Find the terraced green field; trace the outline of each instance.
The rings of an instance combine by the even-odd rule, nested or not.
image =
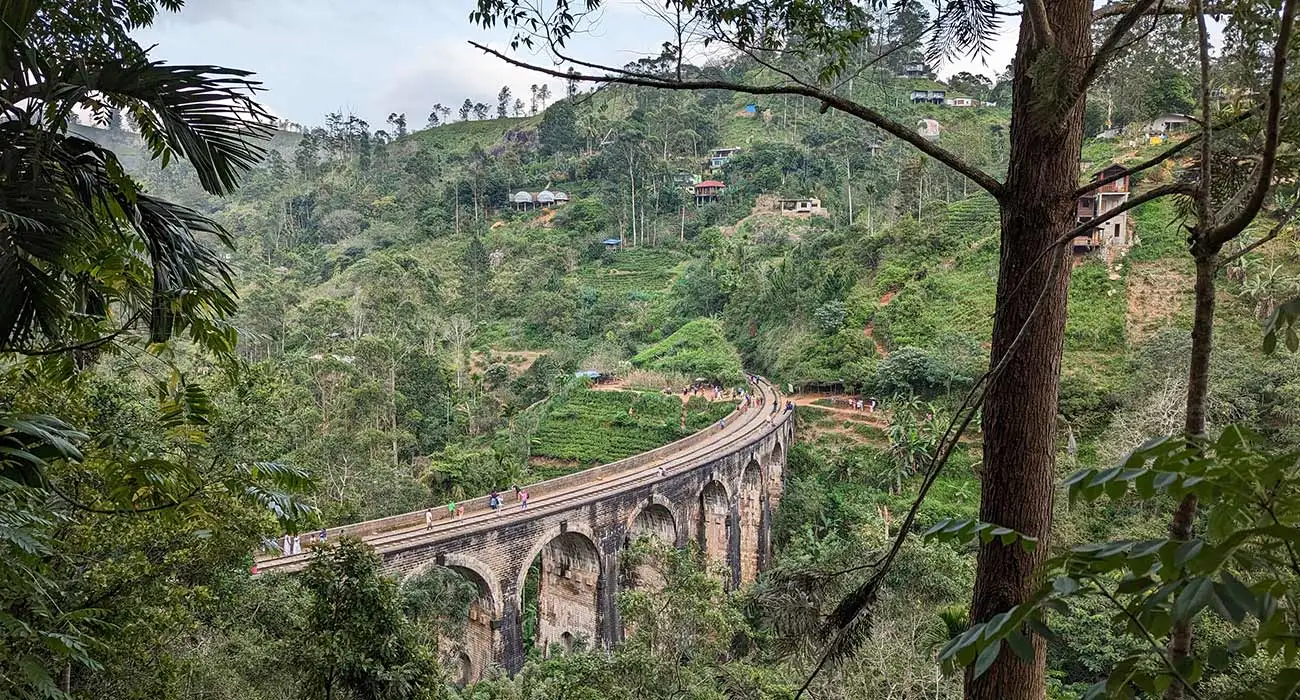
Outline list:
[[[734,402],[711,403],[701,400],[690,402],[686,408],[685,424],[683,429],[683,405],[679,397],[641,392],[579,390],[551,401],[533,439],[533,456],[574,461],[583,467],[610,462],[656,448],[706,427],[734,409]]]
[[[672,282],[676,268],[683,259],[679,253],[663,249],[641,249],[621,250],[613,254],[612,262],[589,266],[580,271],[581,284],[605,293],[626,294],[635,292],[654,293],[666,290]]]

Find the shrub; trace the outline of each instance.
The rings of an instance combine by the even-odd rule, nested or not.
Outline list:
[[[745,377],[738,351],[726,340],[720,323],[712,319],[697,319],[686,324],[667,338],[646,348],[631,359],[635,366],[658,371],[677,372],[731,385],[744,383]]]

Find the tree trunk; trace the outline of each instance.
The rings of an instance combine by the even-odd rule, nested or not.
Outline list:
[[[1217,254],[1197,252],[1194,318],[1191,336],[1191,359],[1189,369],[1184,432],[1189,441],[1198,441],[1206,436],[1206,421],[1209,367],[1213,346],[1213,328],[1216,300],[1215,276],[1218,258]],[[1169,534],[1172,539],[1186,540],[1191,538],[1198,507],[1198,500],[1196,494],[1188,494],[1179,503],[1169,524]],[[1175,665],[1190,654],[1193,640],[1193,629],[1190,622],[1184,621],[1173,624],[1167,648],[1167,656]],[[1184,696],[1184,688],[1181,683],[1172,683],[1164,696],[1168,700],[1181,700]]]
[[[1076,208],[1072,193],[1078,185],[1083,106],[1082,99],[1067,112],[1058,107],[1053,97],[1082,77],[1091,53],[1090,28],[1092,3],[1087,0],[1057,0],[1046,4],[1057,47],[1049,50],[1033,36],[1032,23],[1022,21],[1016,58],[1009,171],[1001,206],[1001,253],[990,367],[1006,363],[989,387],[983,415],[984,467],[981,482],[980,518],[1040,539],[1036,550],[1028,553],[1017,544],[1005,546],[996,540],[980,546],[971,613],[972,622],[982,622],[1027,600],[1038,584],[1036,570],[1048,553],[1054,490],[1056,420],[1069,272],[1067,248],[1052,244],[1076,224]],[[1006,650],[979,679],[967,670],[965,700],[1041,700],[1045,695],[1045,642],[1034,638],[1035,659],[1028,663]],[[1050,76],[1044,66],[1056,65],[1060,72]]]

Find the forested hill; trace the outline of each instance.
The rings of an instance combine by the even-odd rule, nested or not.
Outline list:
[[[381,131],[349,114],[327,114],[321,127],[275,135],[264,163],[227,199],[207,196],[184,165],[158,170],[126,130],[83,130],[119,150],[147,188],[214,215],[235,237],[227,254],[238,290],[239,372],[221,372],[183,351],[171,358],[207,384],[242,456],[302,466],[317,479],[312,498],[329,526],[418,509],[624,456],[679,437],[722,417],[730,405],[589,390],[576,371],[613,376],[620,387],[658,392],[698,380],[741,386],[747,370],[799,389],[799,433],[774,534],[778,568],[824,572],[858,564],[890,538],[917,490],[918,472],[960,400],[987,366],[999,258],[998,207],[964,178],[864,123],[798,98],[608,87],[539,103],[535,115],[453,120],[441,109],[419,130],[397,114]],[[1180,208],[1164,199],[1134,210],[1120,242],[1074,253],[1057,440],[1062,471],[1111,464],[1146,438],[1181,430],[1193,279]],[[1221,287],[1209,422],[1247,424],[1281,447],[1300,447],[1300,367],[1293,354],[1265,355],[1260,348],[1260,319],[1299,287],[1300,248],[1280,238],[1232,264]],[[961,546],[916,541],[903,550],[882,596],[873,643],[823,697],[891,697],[896,681],[909,697],[960,697],[959,681],[934,675],[933,648],[964,630],[975,557]],[[1006,170],[1009,85],[965,75],[944,83],[887,65],[842,88],[856,99],[917,128],[980,168],[999,175]],[[1138,162],[1183,135],[1150,130],[1162,113],[1191,111],[1191,84],[1165,57],[1153,71],[1120,71],[1102,81],[1109,102],[1088,101],[1088,134],[1117,131],[1084,143],[1081,183],[1108,165]],[[201,622],[170,662],[234,696],[282,697],[292,681],[275,654],[298,642],[226,605]],[[803,629],[787,618],[844,594],[842,580],[811,602],[768,589],[718,608],[751,655],[734,657],[726,644],[682,652],[702,678],[781,689],[745,697],[785,697],[810,660],[802,651],[768,664],[763,636]],[[1050,650],[1054,697],[1075,697],[1125,654],[1102,633],[1096,606],[1061,618]],[[946,518],[976,517],[981,439],[977,431],[961,443],[912,526],[919,532]],[[1062,543],[1106,536],[1151,536],[1166,520],[1142,503],[1086,506],[1057,517]],[[633,644],[617,653],[555,658],[522,677],[633,678],[643,666]],[[78,419],[123,413],[143,393],[112,380],[141,370],[122,361],[88,382]],[[294,616],[294,588],[203,580]],[[141,683],[132,665],[152,652],[124,644],[110,680]],[[1132,180],[1134,193],[1174,180],[1183,164],[1176,161]],[[241,542],[205,551],[215,572],[242,562]],[[701,577],[665,610],[686,617],[707,585]],[[912,103],[913,93],[937,91],[983,106]],[[782,215],[782,203],[819,202],[811,217]],[[154,431],[143,421],[120,429],[145,445]],[[718,68],[742,79],[761,69],[741,62]],[[848,397],[877,400],[879,411],[849,409]],[[568,202],[544,207],[530,199],[545,190]],[[478,697],[512,697],[497,678]],[[614,672],[580,675],[583,664],[613,663]],[[261,672],[244,672],[247,651]]]
[[[518,411],[559,390],[576,369],[628,374],[639,352],[699,318],[715,319],[747,368],[795,385],[940,401],[964,390],[987,363],[997,256],[997,208],[961,177],[864,123],[796,98],[609,87],[540,104],[533,116],[457,120],[408,132],[404,114],[378,132],[356,117],[331,113],[323,127],[275,136],[265,163],[232,198],[213,200],[179,166],[160,171],[138,159],[146,186],[216,215],[235,236],[241,354],[264,371],[283,422],[283,455],[326,475],[349,474],[350,483],[329,484],[324,502],[331,521],[396,512],[425,502],[419,477],[470,492],[528,468],[529,429],[538,419]],[[1112,458],[1139,435],[1170,430],[1177,413],[1179,342],[1187,324],[1190,279],[1175,211],[1159,204],[1142,207],[1130,218],[1134,247],[1075,256],[1060,416],[1080,459]],[[1249,420],[1264,428],[1283,426],[1296,410],[1284,360],[1265,360],[1257,349],[1257,320],[1294,285],[1292,254],[1279,245],[1255,253],[1238,266],[1220,317],[1237,349],[1216,354],[1224,363],[1250,363],[1264,372],[1225,372],[1214,420]],[[1006,86],[964,75],[951,86],[925,77],[882,76],[853,85],[855,97],[923,130],[935,121],[940,144],[993,173],[1004,168],[1009,110],[995,105],[970,108],[910,102],[914,90],[939,90],[987,104],[1006,97]],[[1145,128],[1171,98],[1158,83],[1127,108],[1133,124],[1124,136],[1086,144],[1084,178],[1108,164],[1131,162],[1152,151]],[[731,381],[739,370],[707,347],[670,371]],[[776,199],[819,199],[825,214],[802,219],[777,214]],[[519,210],[515,193],[567,193],[567,205]],[[689,185],[702,179],[726,182],[716,202],[697,203]],[[1132,184],[1136,192],[1172,176],[1167,168]],[[131,134],[98,132],[129,153]],[[740,149],[713,169],[710,150]],[[1101,117],[1090,109],[1090,130],[1102,131]]]

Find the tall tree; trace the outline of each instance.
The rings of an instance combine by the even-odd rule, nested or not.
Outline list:
[[[505,119],[508,115],[508,111],[511,104],[512,95],[509,86],[502,86],[497,97],[497,119]]]
[[[1250,32],[1256,42],[1276,35],[1266,80],[1252,86],[1268,95],[1262,116],[1262,143],[1256,133],[1227,129],[1215,132],[1211,92],[1211,67],[1208,29],[1205,14],[1195,13],[1199,50],[1199,104],[1201,121],[1192,195],[1195,220],[1188,237],[1191,256],[1195,263],[1194,305],[1184,424],[1184,433],[1189,446],[1203,454],[1209,438],[1207,429],[1210,365],[1214,344],[1214,322],[1216,310],[1216,277],[1223,267],[1280,234],[1300,207],[1300,191],[1295,190],[1293,166],[1283,167],[1278,156],[1283,139],[1284,117],[1294,117],[1294,99],[1286,90],[1288,58],[1292,50],[1295,18],[1300,4],[1293,0],[1283,3],[1276,29],[1266,23]],[[1266,206],[1274,190],[1286,189],[1292,201],[1269,233],[1223,260],[1220,256],[1225,246],[1242,234]],[[1168,528],[1172,539],[1191,540],[1199,506],[1195,492],[1182,496]],[[1193,634],[1192,619],[1176,620],[1168,644],[1168,663],[1181,669],[1192,651]],[[1174,683],[1166,690],[1165,700],[1180,700],[1187,694],[1183,683]],[[1243,158],[1258,143],[1258,154]]]
[[[533,83],[530,87],[531,98],[530,105],[530,115],[536,115],[538,110],[538,98],[539,86]]]
[[[923,498],[960,434],[983,405],[984,452],[979,519],[1036,538],[1040,546],[1029,549],[995,539],[980,544],[971,620],[981,623],[1027,600],[1035,591],[1035,570],[1044,559],[1051,529],[1057,406],[1068,280],[1067,243],[1077,234],[1146,201],[1191,191],[1185,183],[1156,187],[1087,223],[1078,224],[1076,214],[1085,94],[1106,66],[1132,41],[1141,19],[1155,13],[1189,11],[1150,0],[1094,6],[1089,0],[1025,0],[1012,69],[1012,117],[1007,181],[1003,182],[877,110],[843,96],[830,88],[873,27],[874,18],[856,4],[817,4],[814,11],[793,12],[780,0],[743,3],[728,1],[701,6],[686,0],[668,0],[667,5],[699,16],[710,40],[780,67],[757,83],[733,81],[683,64],[684,43],[675,47],[675,69],[666,74],[601,65],[572,57],[565,41],[594,18],[591,14],[540,15],[528,0],[481,0],[470,20],[487,27],[503,24],[515,28],[517,42],[542,48],[557,61],[586,67],[577,79],[668,89],[720,89],[760,95],[787,94],[817,99],[823,110],[837,110],[869,122],[971,180],[997,199],[1001,217],[1001,253],[989,368],[939,444],[922,487]],[[968,670],[965,687],[967,700],[1038,700],[1045,695],[1045,642],[1035,635],[1017,651],[1023,660],[1004,653]],[[925,26],[935,56],[987,45],[1000,27],[997,4],[972,1],[946,2]],[[830,614],[823,663],[851,652],[870,630],[870,615],[886,571],[904,541],[901,535],[866,580]],[[563,80],[566,73],[475,44],[491,56]],[[1092,35],[1094,18],[1114,18],[1094,46]],[[1159,164],[1177,153],[1169,153],[1131,169],[1136,173]],[[919,498],[899,530],[907,532],[919,507]],[[910,29],[895,25],[890,32],[902,42]]]
[[[885,66],[896,72],[900,72],[908,65],[925,63],[925,54],[919,39],[925,36],[931,23],[931,15],[922,0],[903,0],[891,8],[886,33],[887,47],[883,57]]]
[[[427,128],[434,128],[440,125],[441,121],[441,115],[442,105],[439,103],[434,105],[429,114],[427,124]]]
[[[467,121],[474,108],[474,103],[467,97],[459,109],[459,113],[461,121]]]
[[[471,319],[478,319],[483,306],[490,276],[490,263],[489,254],[476,232],[471,238],[467,246],[460,265],[462,278],[469,302],[469,310]]]
[[[439,683],[439,671],[430,650],[422,645],[411,621],[406,618],[401,593],[395,581],[382,576],[379,557],[358,541],[345,539],[335,546],[319,550],[301,577],[311,597],[295,667],[300,673],[302,698],[387,698],[393,700],[414,700],[427,697]]]
[[[401,138],[407,135],[407,122],[405,113],[390,113],[386,122],[392,126],[392,130],[391,135],[395,138]]]
[[[547,84],[542,84],[539,88],[537,94],[541,109],[545,110],[547,103],[551,96],[550,89]]]
[[[261,157],[275,120],[252,98],[258,85],[247,71],[204,65],[173,65],[150,60],[131,32],[181,3],[147,0],[100,3],[51,0],[0,3],[0,149],[7,155],[0,176],[4,236],[0,239],[0,354],[61,361],[38,374],[67,382],[74,370],[92,362],[95,350],[111,343],[163,343],[183,332],[225,363],[233,361],[235,332],[225,319],[234,311],[234,291],[227,259],[209,242],[228,247],[229,233],[201,213],[149,193],[130,176],[115,153],[69,130],[78,112],[106,122],[111,111],[128,111],[149,155],[163,164],[186,160],[206,193],[229,195]],[[65,549],[69,521],[77,514],[105,515],[127,524],[143,513],[170,519],[191,543],[192,533],[221,519],[207,510],[212,497],[228,501],[219,506],[226,526],[233,521],[231,503],[244,500],[292,519],[304,510],[272,485],[303,485],[302,474],[276,465],[236,464],[222,458],[200,468],[188,458],[211,446],[205,436],[215,410],[206,392],[175,371],[155,384],[160,415],[156,434],[141,436],[150,446],[115,433],[101,445],[85,444],[86,436],[53,416],[17,415],[14,396],[7,393],[0,415],[0,556],[5,562],[0,579],[0,693],[8,697],[59,697],[68,692],[73,666],[95,667],[94,656],[107,651],[94,638],[107,627],[99,607],[134,583],[106,587],[106,595],[79,595],[128,569],[127,579],[165,579],[178,574],[134,562],[105,577],[89,572],[103,560]],[[138,534],[111,542],[114,553],[149,561],[135,538],[149,529],[124,525]],[[51,410],[61,398],[43,391],[36,410]],[[89,452],[97,462],[81,471],[76,465]],[[165,443],[184,433],[183,449]],[[69,573],[58,570],[70,560],[80,561]]]
[[[516,98],[513,105],[513,111],[515,117],[520,117],[524,115],[524,110],[525,104],[521,98]]]
[[[576,70],[570,66],[566,72],[566,97],[571,98],[577,94],[579,81],[574,77]]]
[[[472,108],[476,120],[486,120],[490,112],[490,109],[488,105],[484,103],[475,103]]]

